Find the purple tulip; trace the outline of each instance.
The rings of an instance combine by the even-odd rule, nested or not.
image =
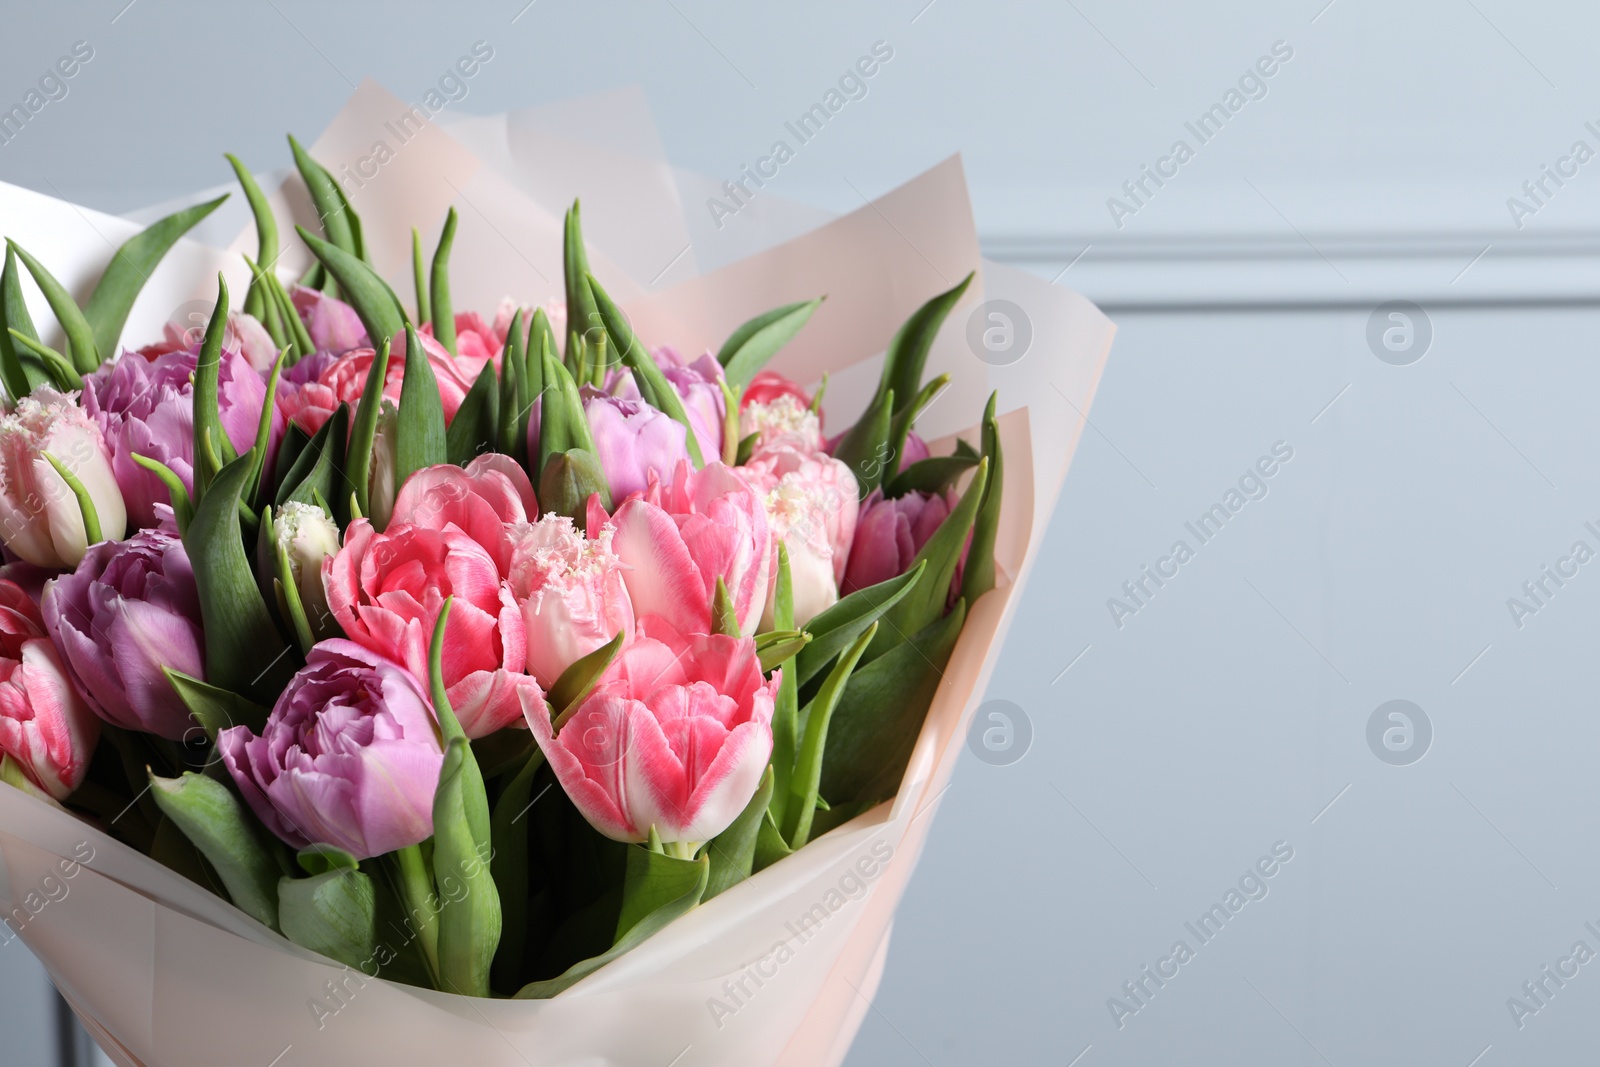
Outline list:
[[[193,377],[198,361],[197,349],[169,351],[150,358],[130,351],[85,377],[82,399],[84,410],[98,423],[111,452],[113,473],[125,500],[130,521],[140,529],[158,525],[155,505],[169,503],[169,494],[158,477],[132,460],[136,453],[166,464],[193,492]],[[263,378],[239,351],[224,349],[219,370],[218,406],[222,427],[236,451],[242,454],[253,445],[266,392]],[[271,471],[272,453],[285,425],[282,415],[273,413],[267,467]]]
[[[917,553],[933,535],[949,513],[952,503],[947,497],[915,491],[894,499],[884,499],[881,489],[874,491],[862,502],[840,592],[840,596],[886,581],[908,570]]]
[[[310,288],[295,286],[291,299],[305,326],[316,351],[339,354],[352,349],[373,347],[367,336],[365,328],[356,312],[349,304]]]
[[[419,682],[403,667],[346,639],[332,639],[316,644],[275,705],[260,738],[241,725],[222,731],[217,740],[225,765],[254,812],[279,838],[299,850],[314,844],[332,845],[363,860],[419,843],[432,835],[432,807],[443,759],[432,708]]]
[[[622,398],[585,385],[579,392],[591,434],[614,503],[618,504],[631,493],[647,491],[652,470],[662,482],[670,480],[679,462],[687,460],[686,429],[676,421],[637,398]],[[539,447],[540,407],[536,404],[531,414],[529,429],[529,453],[537,457]],[[537,480],[541,471],[532,473]]]
[[[164,530],[145,530],[122,542],[103,542],[90,548],[74,572],[47,583],[42,603],[43,619],[74,684],[97,714],[117,726],[180,741],[193,726],[190,714],[161,670],[165,666],[195,677],[203,677],[204,663],[201,615],[194,575],[182,541]]]
[[[663,375],[674,387],[683,404],[703,459],[708,463],[721,456],[725,400],[721,389],[722,369],[713,355],[706,353],[691,363],[668,345],[654,350],[653,356]],[[606,392],[623,399],[640,400],[641,396],[630,370],[612,371],[606,383]]]

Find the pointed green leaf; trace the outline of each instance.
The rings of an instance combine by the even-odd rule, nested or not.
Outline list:
[[[864,498],[883,481],[890,459],[890,437],[895,394],[892,390],[878,396],[834,449],[834,457],[849,466],[857,479],[860,496]]]
[[[878,584],[851,593],[812,618],[806,628],[813,640],[797,655],[796,681],[803,686],[820,672],[864,630],[902,600],[917,583],[927,564],[918,562],[901,575]]]
[[[446,431],[446,451],[449,462],[463,466],[482,452],[491,451],[498,436],[499,402],[499,383],[492,361],[486,363]]]
[[[255,262],[267,265],[268,270],[276,263],[279,245],[277,223],[269,202],[250,170],[233,154],[224,154],[235,174],[251,210],[257,234],[257,252]],[[252,283],[243,309],[266,323],[269,317],[276,318],[269,294],[257,283]],[[274,334],[274,342],[281,348],[286,340]]]
[[[115,355],[124,326],[138,295],[163,258],[178,240],[228,198],[226,194],[216,199],[181,210],[154,223],[122,244],[98,281],[84,308],[84,315],[93,330],[96,349],[105,358]]]
[[[37,260],[8,238],[7,246],[25,266],[42,292],[61,326],[68,341],[67,355],[75,369],[81,374],[91,372],[99,366],[100,358],[95,342],[93,329],[69,291]]]
[[[170,503],[173,508],[180,535],[186,530],[193,514],[193,508],[186,488],[180,477],[164,464],[134,452],[131,457],[135,463],[157,475],[169,492]]]
[[[903,453],[907,438],[921,412],[936,399],[949,384],[950,374],[943,374],[930,381],[921,388],[908,404],[904,404],[892,417],[889,438],[889,448],[883,480],[888,481],[898,472],[900,457]]]
[[[774,630],[758,635],[755,639],[756,648],[763,672],[769,672],[779,667],[808,645],[811,640],[811,635],[804,631],[793,630],[785,631]]]
[[[304,182],[320,221],[324,233],[331,244],[359,261],[359,255],[344,202],[331,175],[307,153],[292,135],[288,139],[296,166]],[[330,267],[330,273],[343,284],[339,274]]]
[[[414,226],[411,231],[412,243],[412,270],[417,313],[416,323],[424,323],[431,322],[431,306],[429,298],[427,272],[422,250],[420,234]]]
[[[187,771],[175,780],[149,775],[151,793],[162,812],[175,823],[215,868],[235,905],[262,924],[276,930],[279,922],[277,885],[280,872],[258,828],[259,824],[224,783]]]
[[[775,786],[769,804],[774,821],[782,823],[789,798],[789,784],[794,770],[798,745],[798,690],[801,680],[797,660],[783,663],[772,721],[773,743],[771,762],[775,775]],[[786,544],[780,539],[777,554],[777,572],[774,591],[774,623],[777,628],[792,630],[795,625],[791,564]]]
[[[547,701],[552,715],[558,717],[575,708],[590,694],[620,650],[627,634],[619,632],[611,641],[569,665],[551,687],[547,695]]]
[[[963,575],[962,596],[970,603],[994,587],[996,579],[995,547],[997,539],[1004,480],[1003,457],[998,422],[995,415],[997,395],[992,393],[987,405],[982,426],[983,453],[988,465],[988,475],[983,497],[974,522],[971,542]]]
[[[792,853],[775,821],[773,811],[770,806],[757,829],[757,839],[752,866],[753,872],[758,872]]]
[[[576,199],[564,217],[563,274],[566,301],[568,329],[587,341],[591,329],[597,335],[603,332],[598,316],[594,296],[588,287],[589,266],[582,232],[580,202]],[[574,356],[570,342],[567,353],[569,359]]]
[[[206,677],[210,683],[267,704],[273,703],[298,665],[278,633],[256,581],[244,548],[239,509],[241,492],[249,472],[250,456],[241,457],[225,466],[197,508],[183,540],[195,574],[205,635]]]
[[[639,845],[628,849],[621,906],[614,942],[619,941],[637,924],[651,914],[680,900],[686,895],[695,894],[697,903],[702,898],[709,881],[709,861],[705,855],[693,860],[677,858]]]
[[[28,339],[37,340],[37,334],[23,296],[14,248],[7,244],[4,267],[0,274],[0,380],[14,401],[26,396],[36,385],[53,380],[37,359],[24,359],[15,346],[10,331],[14,329]]]
[[[879,801],[895,794],[966,617],[965,601],[960,599],[948,614],[853,673],[829,726],[819,790],[836,807],[858,801]]]
[[[81,519],[85,532],[86,544],[91,546],[97,544],[104,539],[96,506],[88,490],[72,471],[53,455],[48,452],[43,452],[45,457],[57,474],[66,484],[79,506]]]
[[[229,305],[229,294],[225,277],[218,273],[218,296],[206,329],[195,372],[192,401],[193,411],[194,498],[197,503],[203,501],[212,479],[228,460],[222,453],[222,441],[227,440],[220,421],[218,396],[221,353],[226,331]]]
[[[743,386],[787,343],[796,335],[822,303],[824,298],[794,303],[769,311],[746,322],[733,332],[718,353],[717,357],[729,382]]]
[[[894,499],[914,491],[932,494],[943,493],[964,473],[977,465],[978,456],[950,455],[931,457],[918,461],[899,471],[885,487],[884,496]]]
[[[679,422],[686,428],[686,447],[696,468],[704,467],[705,460],[700,453],[694,432],[677,391],[664,375],[654,358],[634,334],[626,318],[593,276],[588,274],[587,280],[609,343],[619,360],[631,371],[642,398],[653,407]]]
[[[878,623],[871,624],[841,656],[811,704],[806,719],[806,728],[795,772],[790,783],[790,799],[787,809],[785,836],[791,848],[799,850],[809,839],[813,815],[819,804],[818,790],[822,771],[822,761],[832,715],[857,664],[876,634]]]
[[[297,232],[331,276],[337,280],[345,298],[360,317],[374,346],[402,334],[407,320],[398,297],[383,279],[353,254],[311,234],[302,227],[297,227]]]
[[[455,209],[451,207],[448,211],[432,263],[430,298],[431,319],[434,337],[452,355],[457,354],[456,335],[449,280],[449,261],[458,219]]]
[[[66,357],[48,346],[17,329],[13,328],[8,330],[9,339],[15,347],[20,349],[23,356],[23,366],[43,367],[46,380],[50,382],[63,392],[81,388],[82,378]]]
[[[576,384],[571,375],[548,347],[542,353],[543,375],[545,387],[541,400],[541,413],[538,470],[542,473],[552,456],[576,448],[593,455],[596,450]]]
[[[345,451],[348,408],[341,404],[301,451],[279,484],[274,506],[294,501],[326,507],[327,500],[346,498],[347,492],[340,489],[347,484],[339,462]]]
[[[927,562],[927,569],[902,600],[883,615],[885,626],[868,652],[868,660],[876,658],[909,635],[920,631],[943,615],[952,590],[954,576],[984,492],[987,479],[987,461],[981,461],[970,484],[960,500],[914,558],[913,565]]]
[[[919,308],[897,331],[888,348],[877,392],[878,398],[891,391],[902,398],[915,396],[920,389],[927,356],[937,333],[950,312],[963,295],[975,276],[975,272],[969,274],[955,287],[933,298]]]
[[[407,325],[404,374],[397,418],[395,485],[397,492],[414,471],[448,462],[445,421],[439,385],[414,327]]]
[[[371,515],[370,488],[373,452],[390,354],[390,341],[386,338],[379,346],[369,370],[354,416],[345,462],[348,482],[352,488],[357,508],[362,515]]]
[[[163,672],[186,707],[205,732],[207,738],[214,743],[219,732],[234,726],[245,726],[258,735],[263,731],[270,712],[268,708],[226,689],[222,689],[169,667],[164,667]]]
[[[501,901],[490,870],[491,851],[489,822],[481,777],[464,735],[457,734],[449,738],[433,808],[434,828],[432,866],[440,902],[438,936],[439,976],[442,990],[468,996],[488,997],[490,972],[502,933]],[[469,810],[473,805],[474,779],[477,803],[484,805],[481,843],[477,838]],[[436,709],[448,714],[448,703],[436,701]],[[435,694],[441,693],[442,685],[435,683]]]

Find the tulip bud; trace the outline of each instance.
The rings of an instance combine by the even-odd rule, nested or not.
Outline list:
[[[126,528],[126,509],[112,469],[110,454],[99,428],[77,405],[74,398],[43,385],[18,403],[15,411],[0,420],[0,538],[18,557],[40,566],[55,568],[74,567],[89,548],[85,519],[87,512],[65,474],[84,489],[102,540],[120,540]]]
[[[338,527],[320,506],[291,501],[284,504],[274,515],[274,548],[285,555],[306,618],[315,632],[328,637],[332,632],[332,618],[322,577],[322,561],[340,550],[340,535]]]
[[[85,778],[99,733],[99,722],[72,685],[57,652],[48,637],[38,606],[21,587],[10,581],[0,579],[0,752],[13,761],[30,783],[58,800],[70,795]]]
[[[575,448],[551,456],[542,473],[538,495],[546,511],[571,518],[581,531],[584,527],[587,504],[590,496],[599,493],[603,500],[609,495],[605,473],[594,454],[582,449]]]

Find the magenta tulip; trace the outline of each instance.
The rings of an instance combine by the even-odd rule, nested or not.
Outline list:
[[[339,354],[352,349],[372,347],[365,328],[356,312],[349,304],[311,288],[296,286],[293,290],[291,299],[317,352]]]
[[[915,491],[894,499],[885,499],[879,489],[875,491],[863,502],[840,591],[844,595],[879,583],[906,572],[916,555],[948,515],[952,505],[952,498]]]
[[[664,843],[687,843],[687,851],[725,830],[750,801],[768,764],[772,747],[771,719],[781,676],[763,679],[752,639],[713,635],[683,636],[656,621],[648,620],[557,736],[544,705],[529,710],[528,722],[554,773],[577,808],[600,833],[619,842],[642,842],[653,826]]]
[[[752,633],[765,605],[773,554],[770,528],[761,495],[731,468],[716,461],[695,472],[683,461],[670,485],[654,484],[649,493],[626,500],[610,520],[616,529],[612,545],[625,567],[624,576],[636,617],[659,616],[681,633],[708,633],[711,629],[711,611],[718,576],[726,582],[742,631]],[[599,529],[606,519],[591,502],[588,528]]]
[[[91,548],[75,571],[47,584],[42,603],[43,620],[79,692],[102,719],[122,728],[153,733],[174,740],[184,739],[193,724],[190,714],[163,673],[163,666],[203,679],[204,659],[199,601],[193,572],[181,539],[165,530],[145,530],[122,542],[104,542]]]
[[[225,765],[251,809],[280,839],[298,850],[317,844],[338,847],[363,860],[422,842],[432,834],[432,808],[443,758],[433,710],[420,682],[402,666],[345,639],[317,643],[277,701],[259,738],[241,725],[220,732],[217,743]]]
[[[618,503],[632,494],[646,491],[652,477],[663,479],[689,458],[686,443],[687,430],[684,426],[641,400],[620,398],[587,386],[580,390],[586,418],[613,501]],[[530,456],[538,453],[538,420],[533,418],[530,422]]]
[[[64,799],[80,785],[86,775],[100,731],[99,721],[74,688],[46,631],[38,604],[16,583],[0,579],[0,752],[17,764],[32,783],[56,799]]]

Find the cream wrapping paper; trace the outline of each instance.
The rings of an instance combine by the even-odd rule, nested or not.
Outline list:
[[[0,792],[0,904],[97,1040],[124,1067],[438,1062],[439,1053],[477,1065],[812,1067],[842,1062],[883,972],[893,914],[912,874],[1059,493],[1109,350],[1114,327],[1088,300],[1025,273],[981,261],[959,159],[951,159],[857,210],[722,269],[695,277],[692,249],[668,263],[695,226],[657,147],[597,146],[554,110],[542,110],[457,121],[460,139],[436,122],[411,135],[359,188],[347,185],[379,269],[408,294],[410,226],[434,233],[449,205],[461,214],[452,270],[456,307],[491,313],[507,292],[524,304],[560,300],[560,217],[566,198],[592,178],[597,195],[584,201],[592,263],[644,338],[689,352],[715,347],[741,321],[777,305],[827,292],[828,300],[773,367],[808,382],[830,374],[827,414],[837,428],[855,417],[872,388],[887,340],[917,305],[976,270],[979,276],[935,343],[927,371],[953,380],[920,424],[939,450],[958,432],[972,439],[989,390],[999,389],[1006,463],[997,588],[973,605],[896,796],[700,907],[550,1001],[474,1000],[368,978],[289,943],[216,896],[59,809],[8,788]],[[2,227],[82,297],[115,246],[139,228],[129,222],[0,183]],[[183,240],[149,281],[127,325],[128,344],[153,338],[172,314],[213,295],[219,269],[241,295],[248,279],[237,251],[254,251],[249,232],[226,251]],[[367,82],[311,150],[336,175],[370,157],[405,104]],[[1022,359],[997,367],[977,358],[966,337],[970,314],[983,300],[1010,300],[1031,323],[1032,343]],[[310,214],[302,189],[291,179],[273,198],[290,247],[289,219]],[[574,104],[591,128],[622,108],[636,121],[639,99]],[[559,145],[562,166],[551,174],[537,174],[539,136]],[[298,249],[281,257],[285,276],[305,265]],[[594,219],[609,208],[631,213],[621,225]],[[756,222],[784,214],[771,197]],[[35,319],[53,322],[36,292]]]

